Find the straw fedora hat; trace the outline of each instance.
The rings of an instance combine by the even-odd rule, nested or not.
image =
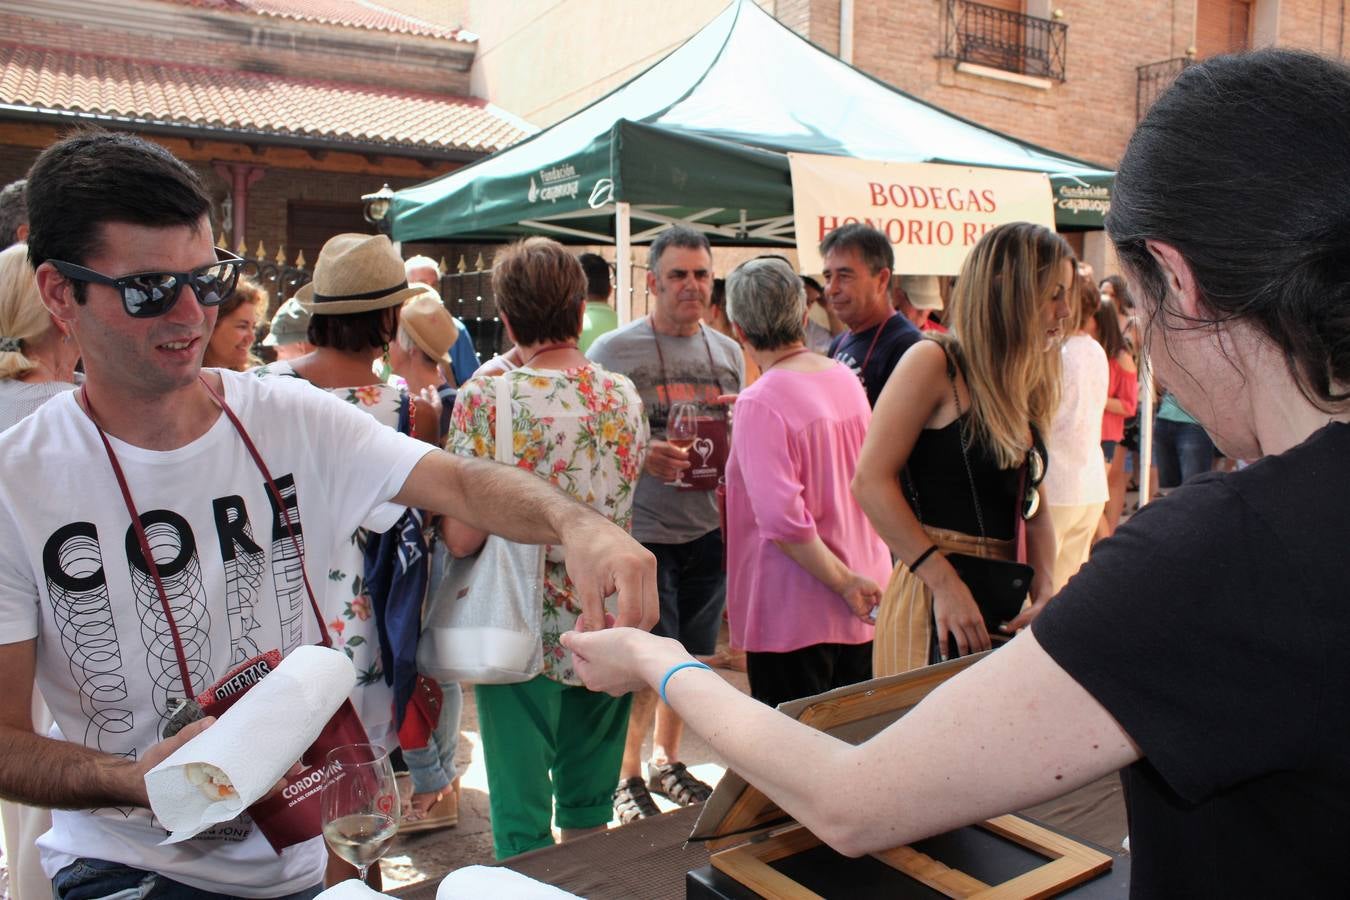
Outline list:
[[[419,294],[407,300],[401,309],[399,323],[418,348],[448,371],[452,369],[449,351],[457,339],[459,330],[453,318],[445,308],[439,295],[434,289],[424,285],[416,285],[420,290]]]
[[[315,265],[313,280],[299,289],[294,296],[303,309],[314,315],[340,315],[367,312],[400,305],[406,300],[420,293],[420,288],[408,286],[402,260],[387,236],[348,233],[337,235],[327,241],[320,252]]]

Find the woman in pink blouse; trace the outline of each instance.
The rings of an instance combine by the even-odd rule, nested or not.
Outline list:
[[[850,493],[849,487],[872,412],[856,376],[843,366],[804,347],[805,296],[800,279],[782,259],[758,258],[739,266],[727,279],[728,312],[737,336],[764,374],[737,399],[734,436],[727,471],[727,603],[733,645],[746,649],[751,695],[770,705],[871,678],[872,613],[890,569],[889,553]]]

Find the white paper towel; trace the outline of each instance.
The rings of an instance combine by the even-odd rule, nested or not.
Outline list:
[[[581,900],[577,896],[509,869],[475,865],[461,868],[449,874],[441,883],[437,891],[436,900],[480,900],[485,897],[490,897],[494,900]]]
[[[205,730],[147,773],[145,780],[153,813],[172,833],[164,844],[186,840],[212,825],[231,820],[270,791],[317,738],[323,728],[355,686],[355,669],[345,654],[335,649],[306,645],[297,648]],[[228,800],[209,801],[186,777],[185,765],[204,762],[222,769],[230,779],[238,795]]]

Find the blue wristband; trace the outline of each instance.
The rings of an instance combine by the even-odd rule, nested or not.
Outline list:
[[[666,672],[660,682],[659,693],[662,702],[668,704],[666,693],[667,685],[673,675],[682,669],[691,668],[698,668],[711,671],[711,667],[704,663],[696,661],[686,661],[671,666]]]

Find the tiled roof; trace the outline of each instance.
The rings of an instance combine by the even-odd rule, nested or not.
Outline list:
[[[464,30],[435,24],[381,5],[371,0],[170,0],[172,2],[206,8],[258,14],[298,20],[468,41],[476,40],[476,36]]]
[[[0,104],[94,114],[157,124],[171,124],[265,134],[431,149],[491,153],[525,136],[518,123],[481,100],[329,81],[292,78],[216,68],[169,65],[0,43]]]

